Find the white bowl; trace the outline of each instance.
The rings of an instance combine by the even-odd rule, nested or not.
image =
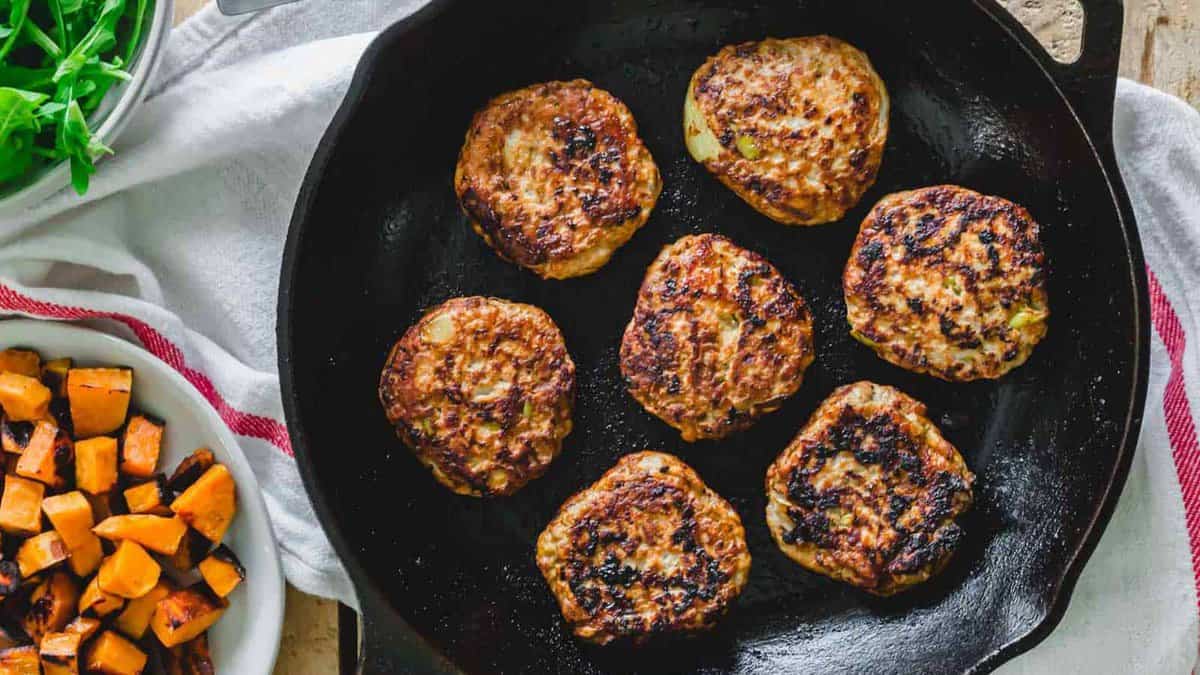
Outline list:
[[[238,513],[224,540],[237,555],[247,571],[246,580],[229,596],[230,607],[208,634],[216,672],[243,675],[269,675],[273,670],[281,634],[284,603],[284,582],[275,541],[259,486],[230,431],[199,392],[171,367],[139,347],[109,335],[63,323],[18,319],[0,321],[0,348],[25,347],[38,350],[44,358],[71,357],[82,365],[118,365],[134,368],[133,405],[167,422],[160,468],[169,471],[196,448],[207,446],[232,473],[237,485]]]
[[[167,36],[170,31],[174,14],[174,0],[154,0],[153,13],[149,19],[141,47],[129,68],[131,80],[111,89],[88,121],[95,136],[105,145],[111,147],[130,120],[144,99],[161,58]],[[7,194],[0,193],[0,216],[14,215],[39,204],[53,194],[70,185],[70,164],[64,161],[46,170],[29,185]],[[98,168],[104,162],[102,157],[97,159]]]

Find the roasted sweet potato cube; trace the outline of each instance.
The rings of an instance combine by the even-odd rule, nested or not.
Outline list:
[[[193,639],[178,646],[169,648],[163,652],[163,664],[167,675],[214,675],[215,669],[208,643],[207,633],[203,633]]]
[[[130,600],[117,618],[114,624],[116,628],[129,637],[136,640],[141,639],[145,633],[159,600],[165,598],[172,590],[171,585],[165,580],[160,580],[150,592],[139,598]]]
[[[13,561],[6,561],[0,561],[0,599],[13,594],[23,585],[23,579],[20,574],[19,566]]]
[[[9,348],[0,351],[0,372],[9,372],[35,378],[39,377],[41,373],[41,357],[36,351],[25,349]]]
[[[122,459],[120,467],[121,472],[127,475],[142,478],[151,477],[155,472],[159,458],[165,425],[144,415],[135,415],[129,421],[125,430],[122,446]]]
[[[122,426],[128,413],[133,381],[133,370],[124,368],[72,368],[67,375],[67,395],[77,438],[84,438],[113,432]]]
[[[4,417],[0,422],[0,446],[5,452],[19,455],[24,452],[30,441],[36,424],[32,422],[17,422]]]
[[[5,532],[21,535],[38,534],[41,530],[41,510],[45,487],[42,483],[12,475],[5,475],[3,495],[0,499],[0,528]]]
[[[75,614],[79,596],[78,586],[69,574],[59,571],[50,574],[37,586],[30,597],[30,606],[23,619],[22,628],[37,644],[46,633],[62,631]]]
[[[36,421],[48,417],[52,394],[37,378],[10,372],[0,373],[0,404],[9,419],[16,421]]]
[[[116,439],[105,436],[98,436],[75,443],[76,462],[75,473],[77,487],[93,495],[106,493],[113,489],[117,482],[117,463],[118,449]]]
[[[40,641],[40,658],[44,675],[79,675],[79,652],[82,641],[82,637],[79,633],[63,632],[46,633]]]
[[[16,467],[16,473],[21,476],[39,481],[54,489],[60,489],[67,484],[70,466],[74,456],[72,440],[54,424],[47,421],[38,421],[25,451],[20,455]]]
[[[200,561],[204,559],[212,547],[212,542],[193,529],[189,528],[175,554],[167,558],[167,562],[176,570],[180,572],[186,572],[197,567]]]
[[[215,549],[212,553],[199,564],[199,570],[204,580],[212,591],[220,597],[227,597],[245,578],[245,569],[231,549],[223,544]]]
[[[151,620],[151,629],[162,644],[167,647],[172,647],[188,641],[198,636],[214,624],[224,612],[228,604],[225,600],[213,595],[203,584],[173,591],[157,603],[156,608]]]
[[[188,528],[186,524],[177,517],[167,517],[143,514],[130,514],[109,517],[94,527],[93,532],[99,536],[112,541],[133,541],[152,551],[166,555],[171,555],[175,553]]]
[[[40,660],[37,647],[30,645],[15,647],[0,651],[0,674],[7,675],[41,675]]]
[[[63,631],[76,633],[81,635],[83,641],[87,641],[98,631],[101,626],[101,620],[95,617],[83,616],[81,615],[76,617],[64,627]]]
[[[99,579],[97,575],[88,583],[78,601],[78,610],[80,614],[87,612],[99,617],[104,617],[121,609],[125,603],[125,599],[117,595],[104,591],[99,584]]]
[[[113,631],[105,631],[96,638],[87,649],[86,660],[87,671],[106,675],[140,675],[145,668],[148,656],[133,644]]]
[[[87,544],[94,536],[91,531],[94,521],[91,506],[84,494],[78,490],[44,498],[42,502],[42,510],[67,545],[68,549],[73,551]]]
[[[73,362],[71,358],[59,358],[46,361],[43,365],[41,371],[41,380],[52,392],[54,396],[64,398],[68,395],[66,385],[68,371],[72,368]]]
[[[210,468],[215,464],[215,457],[211,450],[204,447],[196,450],[179,464],[168,480],[168,487],[175,492],[183,492],[193,484]]]
[[[236,513],[236,487],[232,476],[224,465],[214,464],[192,485],[175,499],[172,505],[173,511],[185,522],[213,542],[219,543],[232,521]]]
[[[115,552],[102,563],[97,577],[101,590],[129,599],[137,598],[149,592],[159,580],[161,568],[142,546],[131,540],[122,540]]]
[[[169,516],[173,514],[169,506],[173,499],[173,495],[167,487],[165,476],[158,473],[152,480],[127,488],[123,493],[124,499],[130,513],[137,514],[148,514]]]
[[[79,548],[71,551],[68,560],[68,565],[72,572],[82,578],[91,575],[99,568],[104,556],[101,540],[93,534],[92,538]]]
[[[22,577],[27,578],[43,570],[47,569],[64,561],[68,558],[69,552],[61,537],[56,531],[51,530],[29,538],[23,542],[18,550],[16,558]]]

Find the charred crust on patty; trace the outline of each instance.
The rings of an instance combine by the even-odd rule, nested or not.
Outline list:
[[[839,388],[819,407],[799,434],[769,468],[766,479],[768,528],[784,553],[806,568],[879,595],[891,595],[924,581],[943,569],[964,536],[956,519],[971,506],[974,477],[957,451],[925,416],[925,406],[898,390],[866,381]]]
[[[739,247],[718,234],[689,235],[664,248],[648,270],[640,290],[634,314],[624,334],[620,351],[620,368],[631,394],[649,412],[679,430],[684,441],[721,437],[752,425],[758,418],[779,408],[800,386],[805,371],[814,358],[812,317],[805,303],[792,284],[761,256]]]
[[[537,84],[497,96],[474,116],[461,150],[454,177],[454,187],[461,206],[477,232],[503,258],[527,268],[545,278],[566,278],[594,272],[647,221],[661,190],[661,178],[652,158],[637,134],[637,126],[628,108],[611,94],[582,79]]]
[[[744,529],[735,510],[707,486],[691,468],[670,454],[643,452],[625,456],[595,484],[570,498],[537,540],[537,563],[577,637],[602,645],[618,640],[641,643],[658,634],[697,632],[711,628],[746,584],[750,563]]]

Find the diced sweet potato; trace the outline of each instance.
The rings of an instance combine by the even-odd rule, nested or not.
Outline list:
[[[143,514],[132,514],[109,517],[94,527],[93,532],[101,537],[113,541],[131,540],[150,550],[166,555],[171,555],[175,553],[188,528],[186,524],[178,518]]]
[[[97,576],[101,589],[125,598],[137,598],[149,592],[159,580],[161,568],[142,546],[131,540],[122,540],[115,552],[102,563]]]
[[[99,617],[107,616],[121,609],[125,603],[125,599],[117,595],[105,591],[99,586],[99,577],[94,577],[86,586],[78,602],[78,610],[80,614],[90,612]]]
[[[60,431],[56,424],[46,421],[38,421],[25,451],[20,455],[16,468],[16,473],[21,476],[39,481],[54,489],[60,489],[66,485],[73,456],[73,445],[69,437]]]
[[[79,652],[82,641],[82,637],[79,633],[65,632],[49,632],[42,637],[40,644],[40,658],[44,675],[79,675]]]
[[[92,637],[100,628],[102,622],[98,618],[80,615],[76,617],[64,627],[63,631],[76,633],[82,636],[82,640],[86,641]]]
[[[37,586],[30,598],[30,606],[22,621],[22,628],[37,644],[46,633],[62,631],[74,615],[79,598],[79,591],[75,581],[66,572],[53,572]]]
[[[109,675],[140,675],[145,668],[148,656],[133,644],[113,631],[106,631],[100,634],[87,649],[86,664],[87,671]]]
[[[67,375],[67,392],[76,438],[86,438],[115,431],[125,422],[130,401],[133,381],[133,370],[124,368],[72,368]]]
[[[76,462],[75,473],[77,487],[93,495],[106,493],[113,489],[117,482],[117,461],[118,451],[116,439],[103,435],[76,442],[75,448]]]
[[[43,570],[47,569],[64,561],[68,558],[69,552],[61,537],[56,531],[51,530],[29,538],[23,542],[18,550],[16,558],[22,577],[27,578]]]
[[[40,660],[37,647],[30,645],[19,647],[14,647],[0,651],[0,672],[4,675],[41,675]]]
[[[6,453],[21,454],[28,445],[32,436],[35,426],[34,422],[17,422],[4,417],[0,422],[0,446]]]
[[[215,457],[211,450],[204,447],[196,450],[181,462],[168,480],[168,487],[175,492],[183,492],[199,479],[207,470],[215,464]]]
[[[130,638],[137,640],[142,638],[148,627],[158,601],[166,597],[173,590],[166,580],[160,580],[151,591],[139,598],[130,600],[115,621],[115,627]]]
[[[9,348],[0,351],[0,372],[9,372],[35,378],[39,377],[41,372],[41,358],[37,352],[26,349]]]
[[[36,421],[48,417],[52,392],[36,378],[10,372],[0,373],[0,404],[9,419],[16,421]]]
[[[59,533],[69,550],[73,551],[87,544],[94,536],[91,531],[94,523],[91,507],[84,494],[77,490],[44,498],[42,502],[42,509],[55,529]]]
[[[21,588],[24,581],[20,574],[19,566],[13,561],[6,561],[0,561],[0,599],[11,595]]]
[[[215,549],[212,553],[199,564],[199,570],[204,580],[212,591],[220,597],[227,597],[245,578],[245,569],[231,549],[223,544]]]
[[[68,560],[68,566],[79,577],[87,577],[97,570],[103,558],[103,551],[101,540],[93,534],[82,546],[70,552],[70,556]]]
[[[205,631],[217,621],[226,609],[227,604],[225,600],[214,595],[202,586],[194,586],[173,591],[157,603],[156,608],[151,620],[151,629],[162,644],[167,647],[173,647],[193,639]]]
[[[220,542],[236,514],[236,487],[232,476],[224,465],[214,464],[191,486],[176,498],[172,504],[172,509],[185,522],[213,542]]]
[[[11,475],[5,475],[3,495],[0,499],[0,530],[19,535],[31,535],[41,532],[41,509],[45,487],[42,483]]]
[[[127,475],[142,478],[147,478],[153,475],[157,467],[164,430],[164,424],[143,415],[134,415],[126,426],[122,447],[122,458],[120,470]]]
[[[54,396],[65,398],[67,394],[66,384],[68,371],[72,368],[73,362],[71,358],[59,358],[44,362],[41,373],[41,381],[53,392]]]
[[[156,474],[153,479],[126,489],[123,494],[126,505],[132,514],[148,514],[169,516],[173,514],[169,507],[173,499],[173,495],[167,487],[165,476],[161,474]]]
[[[189,528],[175,554],[167,558],[167,562],[176,570],[180,572],[187,572],[197,567],[199,563],[207,554],[212,547],[212,542],[193,529]]]
[[[215,670],[208,643],[207,633],[202,633],[194,639],[164,651],[163,664],[167,675],[214,675]]]

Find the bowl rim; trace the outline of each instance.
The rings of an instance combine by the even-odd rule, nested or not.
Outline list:
[[[273,594],[269,588],[267,593],[277,598],[271,607],[254,607],[251,628],[245,634],[254,638],[268,641],[270,651],[264,675],[272,673],[276,664],[282,635],[286,590],[278,543],[274,536],[270,515],[254,472],[231,431],[221,420],[212,406],[179,372],[139,345],[90,327],[70,322],[19,317],[0,318],[0,332],[26,330],[61,333],[65,341],[92,341],[103,345],[103,349],[115,353],[117,362],[139,369],[151,370],[165,379],[167,386],[180,392],[194,410],[200,426],[210,431],[228,456],[224,461],[231,464],[238,481],[239,501],[254,503],[252,510],[261,513],[269,534],[269,565],[275,573],[255,583],[273,585]],[[36,337],[20,344],[38,350]],[[248,501],[243,495],[253,495]]]
[[[164,53],[164,48],[174,15],[174,0],[154,0],[154,11],[147,33],[130,70],[131,80],[114,92],[117,96],[113,105],[102,117],[94,135],[103,144],[111,146],[123,131],[144,99]],[[68,161],[60,161],[31,183],[6,196],[0,197],[0,216],[14,215],[38,205],[70,184],[70,169]]]

